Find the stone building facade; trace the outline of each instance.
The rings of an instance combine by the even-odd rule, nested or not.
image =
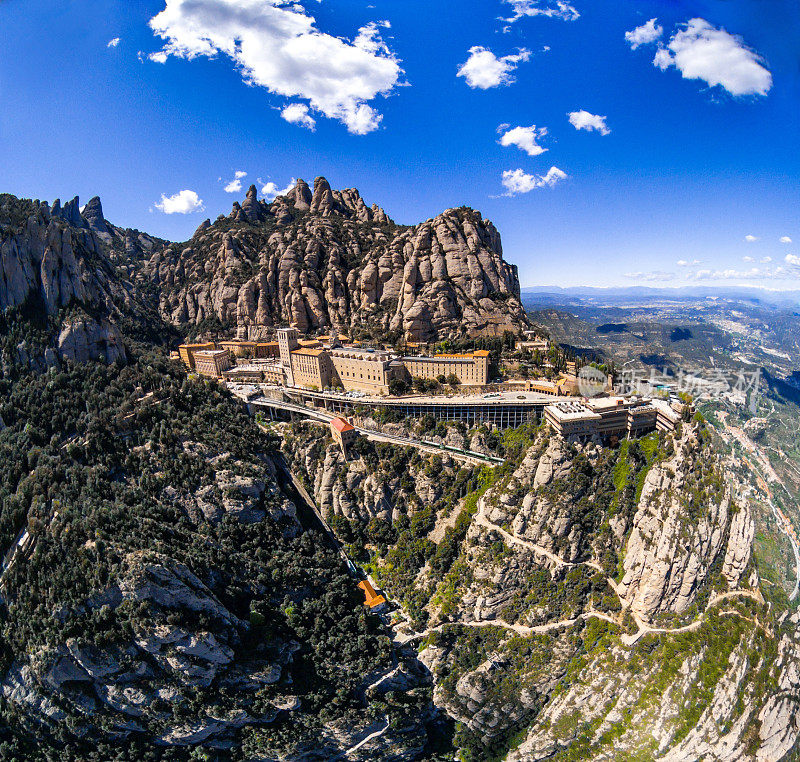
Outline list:
[[[333,366],[332,385],[342,387],[348,390],[356,390],[379,395],[388,393],[390,381],[393,377],[395,370],[390,353],[379,350],[369,350],[357,348],[346,348],[338,347],[328,351]]]
[[[332,364],[328,353],[322,349],[297,349],[290,353],[291,385],[321,390],[331,386],[332,374]]]
[[[426,379],[435,379],[441,376],[447,377],[451,375],[456,376],[461,384],[468,385],[484,385],[488,383],[490,353],[485,350],[480,350],[467,354],[447,354],[428,356],[407,356],[400,358],[406,370],[411,377],[418,377]]]
[[[211,349],[210,350],[194,351],[193,355],[196,372],[204,376],[214,378],[222,378],[224,371],[228,370],[231,366],[231,356],[227,349]]]
[[[200,343],[189,343],[181,344],[178,351],[180,358],[189,369],[194,370],[195,366],[194,353],[198,351],[207,351],[216,349],[214,342],[202,342]]]

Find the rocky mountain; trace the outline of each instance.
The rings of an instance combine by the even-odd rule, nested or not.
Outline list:
[[[477,212],[466,208],[448,210],[435,218],[412,227],[395,225],[377,205],[367,206],[356,189],[332,190],[324,177],[315,179],[313,193],[302,179],[288,195],[267,203],[257,198],[256,186],[251,186],[243,203],[235,203],[229,216],[203,222],[189,242],[158,248],[140,268],[136,279],[158,294],[158,307],[164,319],[178,326],[210,323],[237,329],[240,336],[259,337],[275,326],[292,323],[302,331],[336,328],[370,334],[428,339],[470,335],[501,335],[506,330],[516,331],[526,320],[519,298],[519,284],[516,267],[503,261],[499,232]]]
[[[98,199],[94,199],[84,210],[87,216],[82,216],[77,197],[66,204],[21,200],[3,193],[0,198],[0,303],[7,329],[17,313],[24,312],[43,328],[37,342],[24,338],[13,347],[7,343],[4,359],[5,364],[17,362],[39,368],[56,365],[62,358],[76,363],[96,358],[111,362],[127,358],[122,325],[131,332],[146,331],[161,321],[117,270],[109,256],[109,245],[125,236],[104,221]]]
[[[396,225],[378,205],[367,206],[356,189],[333,190],[322,177],[316,179],[313,191],[300,179],[290,193],[269,203],[259,199],[252,185],[242,203],[234,203],[231,214],[203,222],[188,243],[171,243],[131,229],[117,227],[105,219],[100,199],[94,196],[82,209],[77,198],[65,204],[19,200],[6,195],[0,205],[4,281],[0,305],[19,306],[35,294],[45,299],[48,315],[71,304],[93,305],[108,319],[81,324],[64,337],[70,357],[119,357],[120,336],[113,331],[114,316],[147,313],[185,332],[199,327],[224,328],[251,339],[267,335],[277,326],[291,323],[304,332],[336,328],[366,337],[388,340],[400,338],[423,339],[502,334],[528,324],[520,300],[516,267],[504,262],[499,233],[480,213],[466,208],[452,209],[414,227]]]
[[[798,617],[783,591],[773,586],[774,570],[753,556],[757,506],[748,487],[722,475],[731,471],[703,423],[686,423],[676,436],[652,435],[614,449],[596,444],[576,446],[538,430],[497,433],[439,424],[432,430],[410,432],[460,447],[489,448],[510,458],[506,467],[480,473],[445,457],[403,455],[395,446],[362,442],[348,462],[308,424],[287,429],[284,445],[341,538],[403,607],[406,615],[395,628],[397,641],[407,643],[429,671],[435,706],[455,723],[453,746],[466,760],[682,760],[786,760],[798,743]]]
[[[455,209],[414,227],[399,226],[352,190],[335,191],[321,178],[267,204],[252,189],[230,215],[203,223],[189,242],[178,245],[109,224],[98,200],[49,204],[0,195],[0,760],[185,760],[299,762],[333,759],[406,761],[658,760],[662,762],[775,762],[796,757],[800,732],[800,645],[790,545],[776,525],[785,502],[774,473],[753,479],[750,442],[776,430],[752,416],[724,442],[702,415],[687,416],[674,434],[656,433],[616,444],[570,443],[531,423],[506,431],[432,419],[397,420],[387,410],[357,424],[504,457],[493,468],[359,436],[345,459],[326,429],[314,424],[257,425],[218,384],[189,377],[158,348],[169,330],[233,329],[251,338],[287,321],[305,330],[336,328],[383,340],[503,333],[524,324],[515,269],[503,261],[498,232],[471,209]],[[368,612],[348,566],[283,468],[284,458],[327,519],[348,558],[371,575],[390,598],[391,616],[385,622]]]
[[[342,560],[277,474],[275,445],[218,385],[187,379],[175,363],[133,347],[126,365],[91,362],[45,373],[0,377],[0,546],[3,550],[0,584],[0,759],[18,762],[62,760],[221,760],[416,759],[427,744],[426,718],[432,709],[414,663],[395,658],[382,622],[364,612],[363,598]]]

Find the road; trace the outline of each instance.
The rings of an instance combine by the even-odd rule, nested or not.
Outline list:
[[[371,733],[336,757],[333,759],[338,760],[350,755],[369,742],[383,735],[389,729],[389,720],[388,716],[385,716],[383,722],[383,727]]]
[[[630,604],[620,593],[619,586],[614,579],[607,577],[606,581],[619,599],[622,611],[618,619],[602,612],[592,611],[586,612],[575,618],[532,627],[517,624],[513,625],[497,620],[490,620],[478,622],[457,622],[466,626],[499,626],[526,635],[572,625],[581,619],[596,617],[622,627],[622,619],[625,611],[629,609],[637,628],[636,633],[620,635],[620,639],[623,645],[630,647],[647,633],[666,634],[686,632],[698,629],[704,620],[705,612],[689,625],[673,628],[654,627],[637,612],[631,608]],[[477,525],[499,534],[508,542],[523,547],[561,567],[571,568],[582,565],[598,571],[603,571],[596,561],[574,562],[565,561],[547,549],[523,538],[517,537],[491,521],[485,516],[485,501],[481,499],[474,520]],[[740,597],[750,597],[763,605],[764,599],[758,591],[736,589],[711,596],[706,607],[706,612],[723,600]],[[739,612],[729,611],[724,614],[742,616]],[[444,625],[440,625],[429,630],[422,634],[439,629]],[[412,639],[420,634],[415,634],[406,639]]]
[[[381,441],[414,448],[427,453],[441,455],[445,454],[456,460],[474,465],[485,465],[494,466],[504,463],[504,459],[478,452],[460,449],[410,437],[385,433],[372,429],[361,427],[355,427],[359,434],[364,436],[373,441]],[[305,417],[314,422],[329,424],[331,420],[340,416],[335,413],[294,403],[261,397],[246,401],[253,408],[269,408],[297,414]]]
[[[548,623],[540,625],[528,626],[517,623],[509,623],[499,619],[491,620],[457,620],[449,622],[445,622],[420,632],[396,633],[395,642],[401,645],[413,640],[424,637],[433,632],[437,632],[450,625],[457,625],[474,628],[495,627],[506,629],[522,636],[545,633],[554,630],[572,626],[579,621],[594,617],[616,625],[620,623],[613,617],[605,613],[592,610],[581,614],[573,618]]]

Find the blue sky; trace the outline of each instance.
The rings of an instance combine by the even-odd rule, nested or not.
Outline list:
[[[367,203],[379,202],[397,222],[411,224],[463,203],[480,210],[501,230],[506,258],[519,265],[522,285],[753,284],[770,288],[800,288],[800,9],[790,0],[603,1],[491,0],[457,3],[438,0],[304,0],[301,8],[264,0],[134,0],[123,2],[0,0],[0,25],[5,31],[0,59],[0,190],[42,199],[101,196],[108,220],[170,238],[186,239],[204,218],[228,212],[250,182],[283,189],[292,178],[325,175],[334,187],[358,187]],[[225,192],[236,171],[246,172],[240,193]],[[191,190],[173,203],[161,200]],[[229,37],[240,43],[225,52]]]

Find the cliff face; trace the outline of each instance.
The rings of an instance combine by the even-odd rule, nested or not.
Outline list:
[[[77,197],[62,207],[57,199],[52,208],[45,202],[19,200],[3,194],[0,198],[0,310],[18,310],[32,305],[38,319],[49,323],[50,334],[44,352],[23,342],[3,361],[38,367],[55,364],[61,359],[80,362],[92,359],[102,359],[108,362],[126,359],[126,354],[120,324],[124,321],[131,324],[159,318],[149,314],[142,301],[134,293],[131,284],[124,281],[108,257],[107,243],[112,240],[109,226],[104,222],[98,200],[87,205],[89,220],[81,216]]]
[[[176,325],[197,324],[211,317],[253,339],[277,324],[293,323],[302,331],[335,327],[426,339],[469,334],[498,335],[527,323],[520,301],[516,268],[503,260],[499,233],[492,224],[470,209],[450,209],[434,219],[409,228],[395,225],[378,206],[367,207],[357,190],[332,190],[324,178],[316,178],[313,193],[301,179],[291,193],[268,204],[258,200],[255,187],[251,187],[243,204],[235,203],[231,215],[202,225],[188,243],[157,250],[142,266],[138,278],[158,291],[161,316]]]
[[[284,440],[298,470],[307,474],[318,503],[354,554],[363,543],[376,578],[405,609],[408,618],[395,628],[399,642],[409,642],[430,671],[435,705],[460,724],[454,745],[477,760],[490,754],[518,762],[556,758],[748,761],[779,760],[797,745],[800,642],[796,635],[797,614],[786,610],[783,594],[768,599],[753,552],[755,524],[751,503],[721,474],[731,471],[719,459],[702,426],[687,423],[676,437],[653,436],[612,449],[593,444],[577,447],[532,428],[520,449],[521,431],[497,435],[450,428],[442,439],[475,447],[478,439],[511,457],[511,464],[484,477],[445,458],[401,454],[401,448],[361,443],[348,461],[313,433],[290,429]]]
[[[339,556],[314,526],[281,486],[272,460],[272,444],[220,386],[189,379],[176,365],[153,353],[122,366],[88,363],[51,374],[29,373],[17,380],[0,399],[3,502],[0,516],[2,633],[0,643],[0,758],[36,762],[54,759],[232,759],[225,750],[244,749],[248,759],[290,760],[335,759],[415,760],[426,740],[424,721],[430,702],[419,690],[414,665],[395,659],[382,623],[364,612],[363,597]]]

